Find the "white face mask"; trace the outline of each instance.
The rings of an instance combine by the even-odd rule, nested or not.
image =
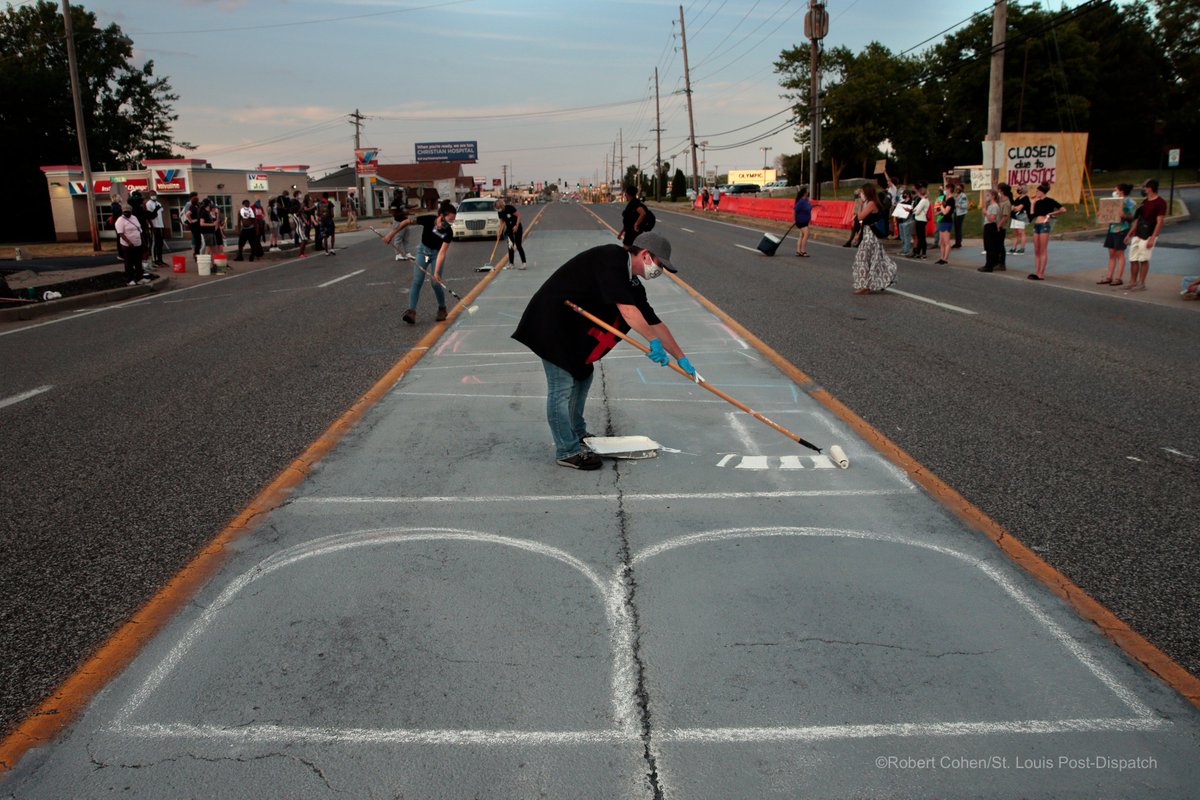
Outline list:
[[[647,255],[643,260],[643,264],[644,278],[648,280],[653,280],[660,276],[663,272],[663,268],[654,262],[652,258]]]
[[[1111,196],[1114,198],[1121,198],[1122,196],[1119,191],[1114,190]]]

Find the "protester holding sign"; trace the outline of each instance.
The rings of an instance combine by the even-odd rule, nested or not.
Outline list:
[[[1113,188],[1112,198],[1121,203],[1120,214],[1116,222],[1110,222],[1104,245],[1109,254],[1107,275],[1101,280],[1096,282],[1100,285],[1119,286],[1123,284],[1122,278],[1125,265],[1125,235],[1129,230],[1134,217],[1135,203],[1129,195],[1132,191],[1132,184],[1122,183]]]

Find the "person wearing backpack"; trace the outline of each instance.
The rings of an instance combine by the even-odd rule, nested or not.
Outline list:
[[[636,189],[632,186],[627,186],[624,190],[624,195],[628,203],[622,213],[623,228],[618,234],[627,250],[631,249],[634,239],[640,234],[652,229],[656,221],[654,215],[646,205],[638,198]]]

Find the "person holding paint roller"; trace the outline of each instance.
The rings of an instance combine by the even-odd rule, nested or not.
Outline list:
[[[588,434],[583,410],[594,373],[593,365],[621,340],[570,309],[563,301],[570,301],[623,332],[634,330],[650,342],[647,356],[663,367],[674,357],[679,368],[694,376],[696,372],[666,325],[655,315],[640,279],[649,280],[659,277],[664,269],[674,273],[669,240],[658,234],[646,232],[634,238],[628,251],[622,245],[603,245],[579,253],[554,272],[532,297],[513,336],[542,359],[548,386],[546,414],[555,448],[556,463],[565,467],[591,471],[601,467],[603,461],[584,446],[583,440]]]
[[[497,243],[502,235],[507,241],[509,267],[515,265],[515,257],[519,253],[521,260],[519,269],[523,270],[527,268],[527,260],[522,244],[523,224],[516,208],[498,197],[495,204],[499,218],[503,224],[502,229],[497,231]]]

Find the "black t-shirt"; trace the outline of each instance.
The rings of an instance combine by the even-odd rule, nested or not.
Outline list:
[[[1039,199],[1033,203],[1032,212],[1034,218],[1042,217],[1063,207],[1059,202],[1050,197],[1046,196]]]
[[[515,230],[518,224],[519,219],[517,209],[511,205],[506,205],[497,213],[500,219],[509,230]]]
[[[649,210],[640,199],[635,198],[628,203],[622,213],[623,228],[627,238],[648,230],[644,225],[635,232],[635,224],[639,218],[638,209],[645,209],[645,217],[642,223],[648,223],[650,218],[650,214]]]
[[[443,244],[453,241],[453,235],[451,227],[447,222],[440,228],[436,227],[437,215],[423,215],[415,218],[414,223],[422,226],[421,244],[437,253]]]
[[[630,329],[617,308],[618,304],[636,306],[650,324],[658,324],[660,320],[648,302],[644,285],[629,273],[630,254],[619,244],[597,246],[576,255],[551,275],[531,299],[512,337],[528,347],[540,357],[568,371],[578,380],[584,379],[593,372],[592,364],[610,351],[621,340],[566,306],[563,300],[569,300],[623,332]]]

